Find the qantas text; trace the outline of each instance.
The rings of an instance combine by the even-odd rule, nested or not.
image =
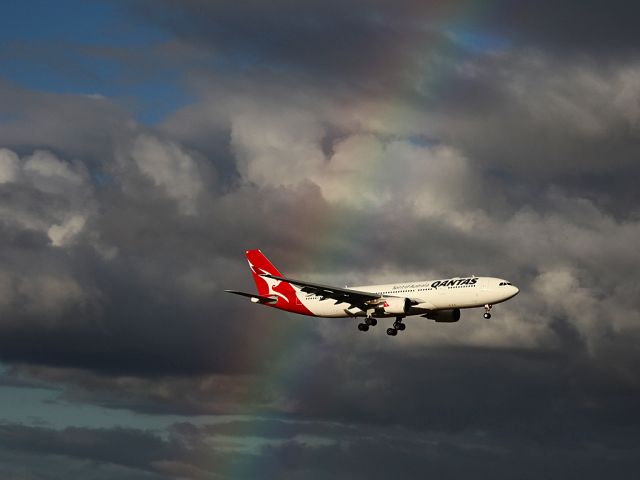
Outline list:
[[[477,278],[465,278],[461,279],[456,279],[436,281],[431,284],[431,288],[443,287],[463,285],[473,285],[477,283]]]

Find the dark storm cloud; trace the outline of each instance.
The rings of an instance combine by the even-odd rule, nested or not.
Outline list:
[[[167,443],[156,435],[141,431],[122,429],[109,430],[105,429],[68,428],[62,431],[57,431],[52,429],[5,424],[0,426],[0,441],[3,447],[32,453],[66,455],[73,457],[78,457],[95,461],[114,463],[131,467],[138,467],[147,465],[155,459],[171,457],[171,450],[179,454],[179,445]]]
[[[59,94],[33,91],[0,79],[0,103],[2,107],[0,118],[0,143],[4,147],[29,152],[36,148],[46,148],[73,156],[79,156],[86,160],[100,161],[111,156],[114,144],[135,125],[128,113],[108,100],[88,92],[84,95]]]
[[[233,148],[247,117],[253,116],[255,125],[267,118],[276,134],[288,128],[296,142],[308,134],[294,120],[296,112],[313,113],[315,127],[321,130],[323,150],[316,153],[331,155],[341,140],[356,132],[369,132],[383,138],[424,138],[429,142],[455,145],[466,155],[485,180],[499,186],[493,195],[482,198],[493,212],[502,213],[506,204],[516,209],[547,192],[552,185],[571,195],[590,199],[609,212],[623,219],[634,211],[628,205],[637,203],[638,195],[632,179],[638,167],[635,156],[638,141],[640,116],[637,62],[617,62],[609,66],[579,58],[568,63],[544,52],[528,50],[515,50],[494,56],[482,56],[458,62],[445,60],[443,68],[435,67],[446,83],[427,85],[419,92],[408,93],[397,90],[378,95],[353,87],[330,88],[312,77],[298,78],[267,73],[256,80],[254,75],[232,74],[224,80],[206,74],[196,81],[202,100],[179,111],[165,121],[162,128],[186,142],[212,151],[202,140],[210,142],[207,131],[228,132]],[[280,157],[293,154],[283,145]]]
[[[202,198],[198,215],[186,215],[144,176],[137,176],[129,164],[121,174],[117,166],[106,186],[95,185],[79,164],[77,174],[72,163],[43,153],[22,160],[25,165],[12,181],[3,185],[4,206],[2,268],[2,356],[4,360],[88,367],[111,372],[127,371],[147,374],[262,371],[260,361],[237,352],[239,343],[247,350],[271,351],[270,345],[279,343],[292,322],[286,320],[265,339],[259,336],[269,325],[254,316],[246,304],[244,312],[221,290],[233,284],[253,288],[236,235],[251,235],[255,245],[274,245],[286,238],[289,244],[294,241],[284,221],[301,216],[305,205],[316,210],[326,208],[316,189],[293,193],[273,190],[265,192],[249,188],[220,199]],[[32,176],[33,167],[61,170],[60,180],[54,175],[46,176],[47,184]],[[79,233],[67,226],[68,218],[83,218]],[[125,177],[130,191],[124,192],[114,183]],[[243,265],[234,274],[220,275],[232,265]],[[165,152],[153,145],[154,160]],[[55,186],[64,180],[73,183],[76,194],[69,185]],[[66,233],[54,236],[53,224]],[[193,352],[187,358],[180,353],[185,349]],[[140,341],[147,345],[143,354],[140,349]],[[205,170],[197,179],[206,181]],[[64,247],[53,245],[55,237]]]
[[[603,473],[623,475],[636,465],[637,446],[619,445],[610,446],[597,443],[550,445],[534,441],[511,441],[506,447],[483,432],[475,431],[457,435],[434,435],[398,429],[352,428],[339,425],[316,428],[313,423],[288,422],[288,427],[269,437],[269,441],[247,452],[227,440],[228,432],[242,427],[241,422],[200,427],[186,423],[173,425],[161,436],[150,432],[128,429],[103,429],[69,428],[59,431],[42,428],[3,425],[0,429],[0,442],[9,447],[9,451],[0,451],[0,458],[7,460],[3,468],[11,470],[11,465],[20,458],[32,462],[36,469],[39,464],[49,464],[50,474],[66,475],[72,468],[77,471],[74,460],[90,459],[99,465],[95,478],[103,478],[107,472],[116,473],[118,467],[126,467],[120,473],[120,478],[137,478],[145,472],[152,478],[209,478],[213,475],[230,475],[236,478],[252,478],[259,471],[261,478],[388,478],[390,471],[407,473],[409,478],[427,475],[450,475],[455,478],[480,471],[491,473],[494,478],[512,478],[514,461],[522,471],[522,478],[534,478],[551,473],[564,477],[599,478]],[[252,433],[259,429],[273,429],[275,423],[267,421],[243,426]],[[52,462],[60,456],[68,458],[64,464]]]
[[[60,430],[38,427],[29,427],[13,424],[1,424],[0,429],[0,457],[6,461],[6,465],[0,468],[13,475],[22,475],[25,470],[15,466],[21,460],[31,465],[29,471],[39,473],[41,478],[60,478],[60,476],[81,475],[85,478],[103,479],[101,478],[154,479],[183,477],[192,478],[204,478],[198,474],[199,469],[187,463],[215,454],[204,445],[195,443],[185,444],[180,439],[172,435],[165,439],[155,432],[123,428],[103,429],[77,428],[71,427]],[[93,468],[86,472],[83,463],[91,462]],[[62,457],[66,461],[58,461]]]
[[[245,2],[240,6],[231,2],[210,2],[197,0],[188,2],[137,2],[136,11],[141,18],[156,22],[169,30],[181,41],[209,49],[214,60],[224,70],[260,66],[297,70],[301,68],[338,77],[373,75],[370,79],[372,85],[406,75],[405,66],[419,61],[416,44],[426,49],[441,48],[455,50],[456,46],[440,32],[429,28],[431,22],[423,23],[421,15],[441,18],[448,8],[440,8],[436,2],[419,3],[398,1],[393,7],[383,2],[267,2],[257,1]],[[417,20],[413,15],[418,10]]]
[[[227,270],[229,264],[244,263],[236,235],[241,231],[252,235],[256,244],[274,244],[286,234],[287,229],[271,219],[297,217],[303,204],[323,208],[316,189],[293,196],[287,192],[261,192],[251,188],[216,200],[215,158],[204,160],[195,152],[184,151],[159,137],[141,136],[139,128],[123,128],[107,99],[96,101],[106,109],[81,108],[82,98],[68,96],[78,107],[66,105],[66,110],[78,113],[69,117],[70,127],[60,120],[58,105],[65,96],[48,95],[49,106],[37,104],[46,95],[21,90],[25,101],[22,108],[65,132],[69,139],[51,146],[39,136],[44,131],[16,127],[29,138],[6,140],[11,147],[23,141],[33,146],[20,158],[6,149],[3,153],[3,177],[2,266],[2,300],[3,359],[60,365],[82,365],[108,371],[181,372],[255,370],[259,365],[234,353],[236,343],[246,343],[249,349],[277,341],[285,330],[265,341],[245,334],[263,329],[246,310],[244,323],[229,321],[231,300],[222,294],[218,271]],[[74,156],[89,147],[99,153],[102,167],[97,178],[87,167],[89,153],[81,157],[84,161],[61,159],[46,151],[32,151],[43,143]],[[197,173],[172,171],[172,161],[190,163],[193,159]],[[106,138],[103,144],[92,144],[83,132],[88,126]],[[188,360],[176,361],[182,348],[193,349],[195,337],[203,340]],[[235,284],[250,283],[248,272],[238,268]],[[197,203],[200,215],[184,215],[181,207],[192,208]],[[165,157],[167,163],[154,171],[148,163]],[[143,337],[150,348],[143,356],[138,345]],[[204,187],[200,198],[191,193],[201,183]],[[184,237],[190,238],[191,247],[185,248]],[[132,147],[138,163],[129,157]],[[238,216],[230,216],[225,213],[234,209]],[[231,341],[237,334],[247,338]],[[71,146],[63,142],[78,139]]]
[[[237,236],[251,235],[287,271],[303,262],[309,239],[302,230],[291,231],[290,223],[303,224],[305,217],[334,219],[343,208],[326,206],[315,188],[294,190],[245,188],[212,202],[196,216],[183,216],[170,201],[149,190],[150,200],[141,198],[139,188],[135,196],[107,192],[100,200],[102,214],[91,227],[107,247],[91,244],[89,232],[80,244],[66,246],[66,254],[50,246],[44,234],[34,246],[20,241],[4,254],[17,273],[24,268],[43,274],[63,276],[69,279],[70,310],[24,311],[18,300],[5,316],[14,320],[3,324],[4,359],[94,368],[112,373],[127,372],[150,374],[261,371],[255,360],[234,354],[238,341],[267,352],[296,320],[282,321],[282,332],[260,339],[264,319],[255,318],[251,309],[219,294],[220,290],[232,283],[252,288],[241,254],[237,249]],[[575,249],[585,245],[563,241],[564,232],[557,232],[556,255],[547,253],[549,242],[529,237],[526,256],[518,249],[524,239],[516,226],[513,230],[469,235],[433,220],[417,219],[405,209],[390,210],[385,215],[360,213],[347,242],[338,238],[324,240],[323,247],[331,261],[323,267],[329,271],[349,265],[374,277],[380,265],[369,265],[367,251],[386,252],[381,264],[406,269],[415,268],[415,261],[447,273],[486,268],[485,258],[496,258],[493,268],[528,285],[539,272],[530,268],[534,260],[539,268],[550,268],[575,254]],[[629,265],[626,249],[612,258],[606,253],[615,249],[616,235],[602,239],[611,243],[609,249],[601,250],[606,243],[592,243],[593,273],[586,277],[591,283],[608,273],[599,269],[600,260]],[[418,245],[428,236],[431,249],[406,250],[405,245]],[[105,257],[94,250],[117,248],[116,258]],[[371,232],[368,227],[382,220],[387,230]],[[605,283],[607,294],[615,293],[615,276]],[[577,210],[568,204],[566,213],[557,218],[576,217]],[[227,272],[223,283],[215,277],[234,265],[233,277]],[[555,230],[552,221],[539,235],[546,236]],[[592,223],[600,217],[586,213],[585,222]],[[545,221],[533,215],[529,221],[540,226]],[[340,224],[321,224],[319,228],[341,228]],[[57,296],[53,300],[59,306],[67,296]],[[146,344],[144,355],[140,354],[140,341]],[[36,235],[26,228],[21,235]],[[543,264],[538,260],[544,253],[547,258]],[[230,321],[239,315],[243,321]],[[23,238],[14,234],[5,238]]]
[[[0,474],[5,478],[38,478],[44,480],[56,480],[62,477],[76,476],[88,480],[109,480],[115,478],[126,480],[158,480],[165,478],[154,474],[136,469],[106,463],[88,462],[83,458],[75,458],[59,455],[45,455],[0,448]]]
[[[487,8],[486,21],[489,28],[496,29],[521,44],[559,51],[563,53],[604,54],[613,56],[628,55],[636,51],[640,36],[633,20],[640,12],[638,5],[624,0],[608,1],[596,0],[563,2],[561,7],[554,1],[524,0],[526,1],[497,1]]]
[[[335,446],[322,446],[318,447],[292,442],[266,450],[268,461],[264,463],[276,467],[275,472],[288,472],[287,478],[363,478],[384,479],[402,472],[408,478],[420,478],[427,476],[450,478],[458,478],[475,475],[481,472],[495,478],[511,478],[514,468],[518,468],[520,478],[533,479],[550,474],[573,478],[598,478],[602,475],[615,474],[623,475],[635,466],[634,451],[590,451],[588,455],[578,450],[564,449],[551,452],[533,447],[511,448],[507,450],[486,448],[482,445],[473,445],[473,439],[469,439],[469,443],[438,440],[424,442],[398,441],[367,438],[346,448]]]
[[[169,116],[156,128],[141,127],[109,99],[35,92],[4,82],[0,87],[0,170],[0,358],[9,365],[1,383],[18,388],[42,385],[60,389],[59,402],[159,414],[263,414],[206,426],[183,423],[162,434],[118,429],[55,429],[2,425],[2,456],[14,463],[30,455],[48,454],[126,468],[168,477],[207,478],[224,461],[251,477],[244,464],[256,466],[264,478],[382,478],[411,471],[442,477],[487,472],[498,478],[511,478],[516,465],[527,475],[593,478],[635,470],[639,443],[637,350],[640,288],[636,279],[640,233],[636,184],[640,82],[626,7],[564,4],[549,14],[549,2],[495,3],[468,23],[456,24],[456,13],[479,4],[430,2],[189,2],[134,2],[142,14],[174,34],[163,50],[169,63],[180,52],[191,52],[189,72],[182,72],[197,100]],[[497,307],[490,323],[468,310],[459,324],[445,325],[410,318],[406,335],[390,340],[380,328],[362,336],[352,321],[299,319],[222,294],[224,288],[254,289],[242,251],[261,247],[285,273],[321,281],[350,285],[473,273],[505,276],[522,288],[517,299]],[[508,39],[497,51],[474,51],[455,30],[484,31]],[[211,442],[249,454],[206,448]],[[612,50],[620,53],[603,62],[601,54]]]
[[[289,353],[281,362],[295,362],[298,368],[263,385],[260,376],[202,376],[153,378],[97,375],[88,371],[30,367],[16,368],[5,375],[15,383],[22,378],[37,379],[39,385],[65,386],[60,401],[97,404],[109,408],[123,408],[143,413],[198,414],[243,413],[243,407],[273,418],[212,426],[207,432],[238,437],[253,435],[266,438],[284,438],[298,434],[345,438],[346,432],[336,431],[335,421],[355,435],[362,435],[366,425],[381,429],[399,426],[415,433],[467,435],[478,431],[495,445],[524,441],[551,448],[566,444],[578,447],[596,442],[608,448],[617,448],[622,442],[629,448],[637,448],[640,440],[636,434],[640,421],[636,411],[637,384],[629,381],[629,371],[616,371],[604,355],[595,360],[575,338],[566,335],[560,349],[538,351],[506,349],[431,347],[427,350],[404,347],[405,354],[362,351],[362,345],[353,354],[335,347],[328,353],[319,353],[317,349]],[[320,424],[303,424],[313,418]],[[416,329],[415,321],[408,326]],[[303,371],[315,372],[306,376]]]
[[[393,3],[374,1],[293,2],[286,0],[274,2],[252,1],[238,5],[231,1],[212,2],[204,0],[181,2],[167,0],[162,2],[141,1],[134,3],[139,16],[162,26],[187,43],[211,49],[212,55],[225,67],[238,68],[259,65],[320,71],[324,74],[374,76],[369,79],[372,85],[411,72],[411,68],[419,65],[426,52],[438,49],[452,53],[457,49],[449,33],[458,32],[462,36],[456,42],[482,49],[502,45],[539,48],[563,54],[584,54],[626,56],[633,52],[640,39],[634,20],[639,14],[637,5],[622,0],[616,1],[563,2],[562,8],[552,1],[493,1],[487,2],[456,0],[441,2],[407,0]],[[496,39],[489,43],[488,35]]]
[[[224,85],[219,78],[192,77],[206,103],[192,106],[168,122],[168,128],[192,144],[209,136],[193,133],[220,124],[211,111],[231,92],[246,90],[241,96],[261,99],[282,95],[281,103],[296,102],[303,91],[308,97],[300,103],[301,108],[316,109],[330,105],[330,101],[355,104],[382,97],[414,110],[418,118],[413,130],[437,141],[451,142],[493,174],[522,187],[508,189],[509,201],[518,203],[537,195],[550,183],[559,184],[573,195],[590,198],[620,217],[639,199],[633,183],[638,135],[638,72],[633,7],[624,2],[569,3],[558,9],[554,2],[497,2],[482,5],[478,2],[403,2],[393,6],[380,2],[323,3],[257,2],[238,8],[229,2],[165,2],[162,7],[143,10],[185,43],[223,58],[249,58],[250,76],[261,78],[252,85],[241,76],[234,78],[235,85]],[[484,29],[513,41],[513,48],[498,55],[467,52],[465,42],[454,47],[456,30],[482,33]],[[326,145],[332,145],[331,132],[345,136],[344,125],[335,125],[335,120],[324,118],[327,130]],[[227,74],[244,68],[207,64],[207,69]],[[274,76],[272,66],[283,66],[287,68]],[[429,41],[447,31],[445,39]],[[379,111],[389,111],[389,105],[379,105]],[[616,53],[604,60],[601,53]],[[406,33],[399,36],[392,33],[398,29]],[[538,178],[539,184],[530,181],[532,175]],[[282,93],[273,90],[280,84]]]

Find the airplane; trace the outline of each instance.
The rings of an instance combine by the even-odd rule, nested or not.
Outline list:
[[[461,309],[484,307],[484,319],[490,319],[492,306],[510,299],[519,293],[519,289],[508,281],[500,278],[471,276],[391,284],[360,286],[342,288],[284,277],[261,251],[256,249],[244,251],[258,291],[258,294],[226,289],[226,292],[250,298],[251,302],[303,315],[318,317],[354,317],[363,319],[357,328],[364,332],[377,325],[377,318],[396,317],[393,326],[385,331],[390,336],[396,336],[399,331],[404,331],[406,326],[403,320],[408,316],[418,315],[436,322],[459,322]]]

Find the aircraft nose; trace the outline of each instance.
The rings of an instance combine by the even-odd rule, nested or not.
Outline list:
[[[513,296],[517,295],[519,292],[520,291],[519,288],[513,285],[511,285],[511,286],[513,290]]]

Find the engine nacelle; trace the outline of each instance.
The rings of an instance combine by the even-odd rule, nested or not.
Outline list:
[[[410,299],[406,298],[388,297],[383,300],[385,300],[383,308],[384,313],[392,315],[404,315],[408,312],[411,307],[412,303]]]
[[[431,319],[437,322],[448,323],[453,323],[459,321],[461,314],[460,309],[456,309],[444,310],[433,311],[426,314],[426,318]]]

